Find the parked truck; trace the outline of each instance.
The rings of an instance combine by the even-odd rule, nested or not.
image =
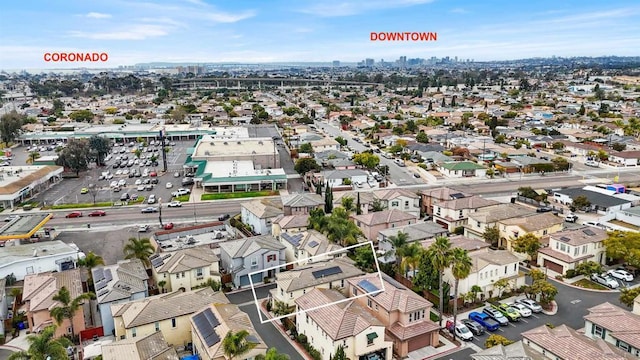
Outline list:
[[[468,316],[469,319],[475,321],[484,327],[488,331],[492,332],[497,331],[500,326],[498,322],[488,316],[487,314],[478,312],[471,312]]]

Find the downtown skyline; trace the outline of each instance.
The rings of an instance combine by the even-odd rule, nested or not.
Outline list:
[[[175,0],[128,2],[118,0],[101,2],[66,1],[62,4],[36,0],[27,2],[10,2],[2,5],[3,20],[0,26],[0,69],[109,68],[152,62],[203,63],[239,62],[245,63],[322,62],[357,62],[367,58],[392,62],[402,55],[409,58],[452,57],[482,61],[509,60],[535,57],[614,56],[637,56],[640,48],[640,6],[626,1],[594,2],[567,1],[562,3],[543,0],[533,4],[498,0],[479,3],[470,1],[418,0],[381,1],[337,0],[301,1],[277,0],[266,3],[254,0],[231,2],[196,0]],[[108,62],[61,63],[43,61],[43,54],[53,52],[89,52],[108,53]],[[437,32],[437,41],[371,41],[371,32]]]

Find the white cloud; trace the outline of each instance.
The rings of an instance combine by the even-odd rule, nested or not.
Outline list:
[[[86,14],[86,17],[90,18],[99,19],[104,19],[113,17],[110,14],[94,12],[88,12],[90,13]]]
[[[219,23],[233,23],[253,17],[256,15],[255,11],[250,10],[241,13],[235,14],[228,13],[224,12],[214,12],[198,13],[192,15],[195,17],[204,18],[204,19]]]
[[[139,25],[135,25],[117,30],[104,32],[70,31],[69,36],[98,40],[144,40],[150,38],[168,35],[168,32],[165,26],[146,24]]]
[[[379,10],[406,7],[430,3],[435,0],[397,0],[393,1],[385,0],[353,0],[349,1],[331,0],[327,1],[316,1],[315,4],[309,7],[297,10],[300,12],[325,17],[337,17],[354,15],[374,10]]]
[[[461,14],[465,14],[469,13],[469,11],[465,9],[460,7],[457,7],[450,10],[450,13]]]

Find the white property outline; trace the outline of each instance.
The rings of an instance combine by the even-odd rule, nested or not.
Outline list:
[[[263,324],[284,318],[323,308],[332,305],[344,302],[385,291],[384,287],[384,283],[380,269],[378,259],[372,241],[368,241],[363,243],[352,245],[345,248],[320,254],[307,258],[260,270],[249,273],[248,276],[258,315],[262,324]],[[376,267],[382,288],[375,291],[363,293],[363,294],[351,297],[347,297],[344,299],[304,310],[300,310],[296,312],[265,320],[263,318],[262,314],[255,290],[255,287],[252,280],[252,275],[279,268],[294,264],[337,253],[343,253],[353,248],[360,247],[367,244],[371,247]]]

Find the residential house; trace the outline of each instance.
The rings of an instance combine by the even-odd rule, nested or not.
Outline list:
[[[194,314],[190,319],[193,347],[193,353],[203,360],[228,360],[229,358],[225,353],[223,345],[223,341],[226,335],[231,332],[236,333],[242,331],[248,332],[247,341],[255,345],[246,353],[233,358],[237,360],[250,359],[254,359],[259,355],[265,355],[268,348],[258,333],[253,326],[248,314],[240,310],[238,306],[233,304],[219,303],[208,304],[204,309]]]
[[[365,273],[355,266],[353,261],[347,257],[342,257],[334,259],[311,263],[304,266],[297,267],[291,270],[277,274],[276,277],[277,288],[270,290],[271,296],[275,300],[280,301],[290,306],[295,305],[294,301],[315,288],[334,289],[341,291],[346,296],[346,290],[345,281],[352,277],[363,275]]]
[[[443,201],[455,199],[470,196],[470,195],[463,192],[446,187],[423,190],[420,192],[422,207],[423,212],[430,216],[434,214],[433,206]]]
[[[524,344],[522,340],[518,341],[506,346],[499,344],[470,355],[472,360],[513,360],[517,359],[538,360],[544,360],[548,358]]]
[[[550,212],[544,213],[537,213],[527,216],[505,219],[498,221],[497,223],[500,234],[499,247],[506,247],[507,250],[512,250],[513,241],[520,236],[527,234],[532,234],[539,238],[562,230],[564,226],[564,219]]]
[[[245,224],[249,225],[255,234],[271,234],[272,223],[278,216],[283,214],[282,204],[280,199],[258,199],[241,203],[241,221]]]
[[[322,138],[322,139],[311,141],[310,143],[312,146],[314,152],[320,152],[324,151],[333,150],[339,151],[340,149],[340,144],[335,140],[331,138]]]
[[[219,282],[221,281],[219,262],[219,258],[215,251],[208,246],[198,246],[165,253],[155,254],[150,259],[152,266],[152,275],[156,286],[161,280],[166,283],[161,289],[163,292],[182,291],[189,291],[211,280]]]
[[[334,207],[342,205],[342,198],[351,198],[353,202],[354,210],[358,203],[360,203],[361,214],[365,214],[369,213],[370,209],[373,204],[375,199],[374,192],[364,191],[357,192],[351,191],[342,191],[333,193],[333,203]]]
[[[284,196],[282,197],[282,201],[283,211],[285,216],[294,215],[300,215],[309,214],[310,211],[314,209],[321,208],[324,206],[324,200],[321,195],[316,194],[304,193],[295,194]]]
[[[53,271],[59,272],[75,268],[78,260],[84,256],[84,255],[75,244],[71,243],[67,244],[59,240],[48,241],[9,246],[0,247],[0,278],[4,278],[13,273],[17,281],[22,281],[29,274]]]
[[[308,226],[308,221],[309,215],[305,214],[299,215],[287,215],[289,216],[282,215],[278,217],[273,221],[272,226],[272,234],[277,240],[281,233],[286,233],[293,234],[307,230]]]
[[[445,228],[452,233],[457,228],[466,225],[469,214],[477,211],[483,208],[499,204],[497,201],[488,199],[475,195],[464,197],[441,201],[434,205],[433,206],[433,221]]]
[[[593,261],[603,265],[606,264],[606,248],[604,245],[604,241],[608,236],[606,231],[595,227],[582,227],[575,229],[571,229],[558,232],[549,235],[548,242],[549,246],[539,249],[537,259],[538,265],[546,268],[559,274],[565,274],[568,269],[575,269],[577,264],[588,261]]]
[[[114,318],[116,343],[122,340],[146,336],[161,331],[167,342],[172,346],[185,346],[192,341],[190,321],[191,316],[200,309],[212,303],[230,303],[222,292],[214,292],[209,286],[195,291],[166,293],[138,300],[112,305],[111,310]]]
[[[606,302],[586,310],[590,312],[584,317],[585,321],[584,334],[588,337],[594,339],[601,339],[610,344],[636,357],[640,357],[640,315],[634,313],[623,309],[610,303]]]
[[[180,360],[175,348],[169,345],[165,339],[161,330],[147,335],[109,343],[102,345],[101,349],[102,353],[102,359],[107,360],[121,360],[125,359],[130,360]]]
[[[310,344],[320,352],[323,360],[330,360],[339,346],[343,347],[347,359],[359,359],[371,354],[378,355],[380,359],[387,360],[392,359],[392,343],[385,339],[385,326],[357,302],[344,302],[337,304],[327,305],[347,298],[338,291],[331,289],[313,289],[295,300],[298,311],[305,312],[296,316],[296,329],[299,334],[305,334]]]
[[[336,252],[342,249],[342,246],[330,242],[325,235],[315,230],[307,230],[307,231],[289,234],[290,233],[281,233],[276,239],[280,241],[285,247],[285,256],[287,264],[295,262],[299,265],[311,262],[321,261],[339,256],[344,256],[345,254],[336,254],[326,255],[327,253]]]
[[[553,194],[553,200],[566,205],[570,205],[577,196],[585,196],[590,203],[590,210],[594,211],[600,214],[612,214],[617,211],[627,209],[632,206],[632,201],[623,198],[610,195],[604,193],[583,188],[569,188],[557,190]]]
[[[406,234],[407,238],[406,243],[410,244],[417,241],[421,241],[434,238],[440,236],[446,236],[449,232],[433,222],[418,222],[414,224],[379,231],[377,240],[378,248],[378,261],[382,263],[392,263],[396,260],[392,250],[393,250],[393,245],[390,238],[397,236],[399,232]]]
[[[527,156],[520,156],[518,157],[513,157],[510,161],[518,167],[520,172],[525,173],[531,173],[540,172],[540,169],[548,166],[553,163],[549,160],[535,157]]]
[[[634,167],[640,165],[640,151],[625,151],[619,152],[613,151],[609,153],[609,161],[616,163],[621,164],[626,167],[630,166]]]
[[[598,359],[617,360],[635,359],[632,355],[626,353],[601,339],[594,340],[587,337],[575,330],[563,324],[552,328],[546,325],[542,325],[538,327],[522,333],[523,343],[539,353],[543,354],[545,358],[555,360],[559,359],[564,360]]]
[[[29,329],[30,333],[37,333],[41,331],[49,325],[57,325],[56,321],[51,317],[50,310],[55,307],[61,304],[52,298],[64,287],[69,291],[71,300],[83,294],[82,282],[79,269],[73,269],[54,273],[50,272],[26,275],[24,279],[24,285],[22,297],[23,307],[26,312]],[[77,311],[73,317],[73,330],[77,336],[86,328],[84,313],[90,310],[88,300]],[[72,328],[71,323],[68,319],[64,319],[60,325],[56,327],[55,337],[71,334]]]
[[[420,197],[416,192],[404,189],[397,189],[390,189],[378,190],[373,192],[374,198],[380,201],[384,208],[391,210],[392,209],[400,210],[420,218]]]
[[[498,222],[503,220],[535,214],[535,210],[529,207],[519,204],[508,203],[506,204],[501,204],[485,207],[475,212],[468,214],[467,224],[464,225],[465,229],[464,235],[469,237],[481,239],[483,238],[483,233],[489,228],[497,226]]]
[[[408,353],[427,346],[436,346],[439,342],[439,325],[430,320],[430,312],[433,304],[385,274],[381,274],[382,282],[379,273],[362,275],[348,280],[348,292],[352,297],[370,293],[374,294],[358,297],[355,302],[359,304],[384,325],[385,329],[385,335],[393,342],[393,352],[400,358],[406,357]],[[382,292],[376,291],[384,288]]]
[[[120,261],[115,265],[102,266],[91,269],[93,281],[96,293],[97,306],[103,329],[103,333],[108,335],[114,333],[114,323],[111,311],[111,305],[145,298],[149,295],[148,290],[149,286],[148,281],[149,277],[141,260],[139,259],[130,259]]]
[[[366,183],[368,178],[368,174],[366,171],[359,169],[347,169],[343,170],[335,170],[325,171],[321,173],[322,180],[321,180],[324,186],[328,185],[330,187],[352,186],[350,184],[362,183],[362,184]],[[348,186],[343,180],[348,179]]]
[[[362,231],[366,239],[375,242],[376,244],[379,231],[391,228],[396,228],[401,226],[415,224],[419,220],[417,216],[394,209],[393,209],[376,212],[371,212],[366,214],[356,215],[351,215],[351,217],[356,224]]]
[[[474,162],[468,161],[455,161],[453,162],[447,162],[443,163],[438,167],[438,171],[447,177],[452,178],[475,177],[486,177],[486,168],[483,166]]]
[[[221,270],[227,274],[232,274],[232,282],[234,286],[239,288],[251,285],[248,274],[258,272],[252,275],[252,280],[254,284],[263,282],[265,278],[273,278],[280,270],[279,266],[286,264],[285,248],[287,248],[271,235],[258,236],[228,241],[220,243],[220,250]]]

